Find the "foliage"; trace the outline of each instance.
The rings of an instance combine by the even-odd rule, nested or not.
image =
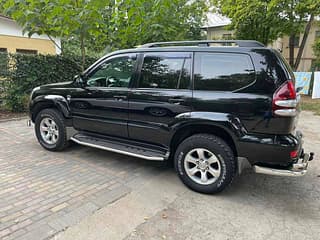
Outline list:
[[[71,38],[69,39],[62,39],[61,43],[62,47],[62,53],[65,55],[76,55],[81,56],[80,42],[79,39],[75,38]],[[110,46],[109,48],[105,47],[101,44],[101,46],[98,46],[90,43],[86,43],[86,55],[92,57],[97,58],[97,59],[111,52]]]
[[[295,35],[301,32],[311,13],[319,13],[320,9],[319,1],[309,0],[213,0],[213,3],[220,9],[219,11],[232,19],[231,29],[235,29],[235,35],[240,39],[252,39],[257,40],[265,44],[269,43],[276,39],[283,34],[288,35]]]
[[[111,11],[113,1],[89,0],[91,1],[83,0],[6,0],[2,7],[4,9],[4,13],[10,16],[23,26],[24,30],[30,36],[34,34],[45,34],[51,37],[60,37],[71,38],[76,36],[79,39],[82,58],[82,69],[84,69],[85,61],[85,43],[87,39],[94,41],[98,40],[101,36],[106,24],[106,20]]]
[[[116,4],[111,11],[111,16],[105,16],[108,25],[105,25],[101,32],[102,36],[98,40],[88,40],[89,51],[97,53],[104,54],[112,50],[117,49],[129,48],[149,42],[161,41],[184,40],[194,40],[204,38],[201,34],[201,27],[206,18],[207,6],[204,0],[193,1],[183,0],[126,0],[122,1],[116,1]],[[76,36],[72,39],[66,39],[64,51],[73,51],[74,46],[79,46],[79,41]]]
[[[111,49],[127,48],[152,41],[182,40],[201,39],[201,26],[204,22],[207,10],[206,0],[191,1],[187,0],[109,0],[102,1],[98,0],[3,0],[3,11],[18,22],[30,36],[35,33],[40,34],[44,34],[54,37],[62,37],[64,42],[63,51],[69,53],[87,55],[86,52],[102,54]]]
[[[233,20],[229,28],[235,30],[235,35],[237,39],[250,39],[259,41],[266,44],[277,38],[279,31],[280,31],[279,26],[280,21],[277,17],[279,10],[277,6],[270,3],[270,1],[256,0],[226,0],[222,1],[218,0],[214,1],[215,5],[219,7],[219,10],[222,14],[227,16]]]
[[[4,88],[4,101],[7,108],[13,111],[22,111],[26,110],[27,98],[33,88],[37,86],[56,82],[69,81],[73,79],[74,75],[79,74],[81,71],[80,67],[75,63],[81,61],[81,57],[77,56],[65,56],[59,55],[55,56],[49,55],[33,55],[11,54],[7,56],[8,60],[7,61],[6,70],[1,72],[0,78]],[[90,58],[86,58],[86,67],[92,64],[95,59]],[[1,59],[4,59],[3,55]]]
[[[111,46],[115,48],[122,48],[133,47],[148,42],[162,41],[179,40],[190,40],[201,39],[201,26],[206,19],[207,6],[205,0],[192,1],[186,0],[147,0],[127,0],[123,1],[118,1],[116,7],[118,11],[114,12],[110,24],[110,31],[114,34],[109,34],[111,42]]]

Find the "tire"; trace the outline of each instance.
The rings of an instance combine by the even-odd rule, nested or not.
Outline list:
[[[63,117],[60,112],[55,109],[45,109],[40,111],[36,117],[35,122],[35,131],[37,139],[41,146],[47,150],[52,151],[61,151],[65,149],[68,145],[67,134],[65,122]],[[47,131],[40,129],[46,129],[44,128],[50,129],[50,134],[47,129]],[[46,138],[45,136],[47,136],[51,134],[51,142],[50,137]],[[51,123],[50,121],[51,118]]]
[[[235,158],[233,152],[226,142],[216,136],[208,134],[196,134],[184,140],[177,148],[174,159],[175,168],[179,177],[186,186],[197,192],[211,194],[220,192],[231,184],[236,173],[236,167]]]

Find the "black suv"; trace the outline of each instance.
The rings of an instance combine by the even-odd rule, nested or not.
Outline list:
[[[298,113],[299,96],[294,85],[294,76],[289,66],[279,53],[255,41],[207,41],[163,42],[146,44],[136,48],[113,52],[100,59],[79,76],[69,82],[45,85],[36,88],[32,91],[30,103],[30,118],[35,124],[35,131],[39,142],[46,150],[59,151],[67,147],[69,139],[79,144],[155,161],[172,161],[180,178],[187,186],[196,191],[206,193],[215,193],[222,190],[231,183],[235,175],[247,167],[253,167],[255,172],[283,176],[300,176],[306,174],[308,162],[313,159],[313,153],[308,154],[303,152],[302,143],[302,134],[295,129]],[[78,131],[69,137],[67,132],[68,127],[72,127]]]

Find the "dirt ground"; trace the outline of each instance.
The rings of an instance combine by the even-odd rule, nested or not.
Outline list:
[[[8,111],[0,109],[0,121],[9,120],[14,119],[27,117],[27,113],[15,113]]]

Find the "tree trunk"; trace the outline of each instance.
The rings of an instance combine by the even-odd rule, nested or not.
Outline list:
[[[81,53],[82,59],[81,70],[83,73],[85,66],[85,53],[86,55],[84,40],[84,34],[82,29],[81,28],[80,37],[80,43]],[[80,7],[79,2],[78,0],[75,0],[75,7],[78,8]]]
[[[85,65],[85,54],[86,56],[84,41],[83,33],[80,33],[80,43],[81,53],[82,59],[81,70],[84,71]]]
[[[291,34],[289,37],[289,63],[291,67],[294,67],[294,48],[295,48],[294,44],[295,38],[295,34]]]
[[[314,19],[314,15],[312,13],[310,17],[310,18],[306,26],[305,27],[303,38],[300,46],[299,49],[296,60],[294,66],[294,70],[297,70],[299,66],[301,59],[305,46],[307,40],[312,24],[312,23]]]

